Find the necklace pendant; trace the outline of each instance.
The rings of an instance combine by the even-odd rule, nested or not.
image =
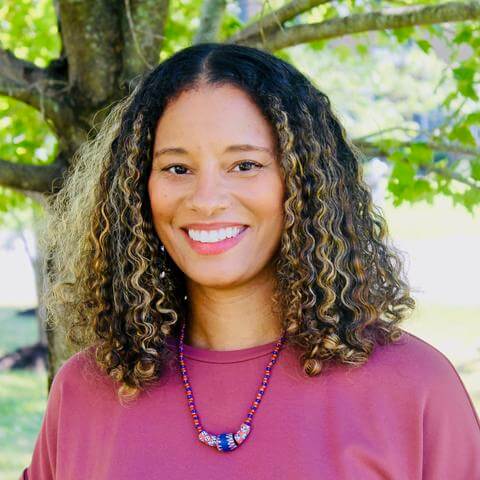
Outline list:
[[[201,442],[213,447],[222,452],[226,452],[231,451],[237,448],[242,444],[247,437],[250,431],[250,426],[244,423],[243,423],[240,428],[235,434],[231,433],[224,433],[217,435],[211,434],[202,429],[198,437]]]
[[[217,444],[216,446],[218,450],[222,452],[231,451],[237,448],[238,446],[234,438],[234,434],[232,433],[222,433],[217,436]]]

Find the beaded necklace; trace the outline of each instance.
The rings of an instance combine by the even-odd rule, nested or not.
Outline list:
[[[214,448],[221,452],[228,452],[234,450],[244,442],[251,430],[251,424],[255,413],[260,403],[266,389],[273,365],[277,362],[278,353],[286,338],[284,334],[277,343],[272,353],[272,357],[266,368],[261,387],[258,390],[256,398],[251,407],[245,420],[236,433],[230,433],[212,434],[204,430],[198,416],[194,400],[192,389],[190,385],[183,354],[183,346],[185,330],[185,322],[183,322],[178,349],[180,368],[182,377],[186,392],[187,399],[193,420],[194,426],[198,433],[198,437],[201,442]]]

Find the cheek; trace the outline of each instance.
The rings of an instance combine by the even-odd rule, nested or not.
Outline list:
[[[250,203],[252,208],[264,216],[271,217],[272,222],[277,222],[279,216],[283,216],[284,188],[283,183],[277,177],[273,177],[269,181],[259,185],[255,192],[250,195]]]
[[[269,197],[272,220],[275,224],[275,228],[277,229],[279,234],[283,231],[284,225],[284,202],[285,188],[283,180],[277,178],[275,183],[271,188]]]
[[[172,209],[171,202],[172,202],[172,198],[165,189],[157,182],[153,180],[149,180],[148,185],[148,191],[152,213],[153,217],[156,218],[166,216],[168,216],[168,212]]]
[[[166,241],[165,234],[166,236],[167,225],[170,221],[172,215],[171,212],[175,210],[169,203],[169,199],[165,192],[159,189],[152,182],[148,187],[151,212],[154,230],[156,231],[157,235],[162,241]]]

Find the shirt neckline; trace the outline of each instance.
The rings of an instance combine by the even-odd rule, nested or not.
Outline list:
[[[211,363],[217,363],[221,364],[234,363],[250,360],[263,356],[271,355],[276,346],[278,340],[268,343],[247,348],[232,350],[227,350],[223,351],[217,350],[211,350],[204,348],[195,347],[184,343],[183,353],[185,358]],[[167,345],[174,350],[175,353],[178,353],[178,339],[171,336],[167,338]]]

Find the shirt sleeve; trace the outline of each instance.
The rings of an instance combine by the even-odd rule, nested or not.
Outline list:
[[[57,372],[52,382],[48,397],[46,409],[43,417],[39,433],[35,443],[30,465],[24,469],[19,480],[54,480],[56,471],[56,462],[59,425],[59,417],[62,395],[62,383],[64,372],[64,363]]]
[[[441,353],[441,360],[436,366],[431,378],[425,380],[430,383],[424,408],[423,423],[423,480],[480,480],[480,421],[472,401],[461,378],[448,358]]]

